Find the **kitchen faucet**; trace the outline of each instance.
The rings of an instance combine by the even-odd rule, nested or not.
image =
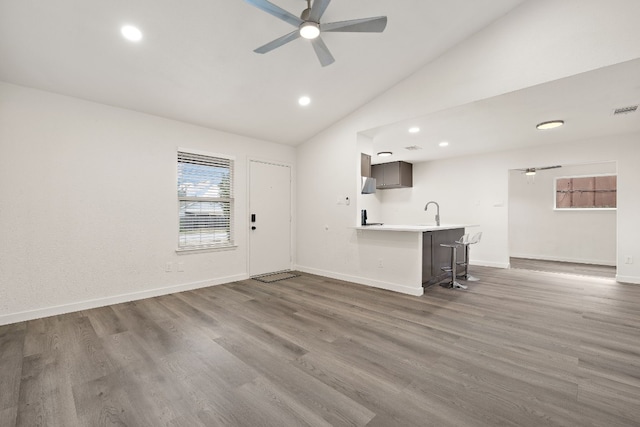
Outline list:
[[[437,211],[435,216],[436,224],[437,226],[441,226],[440,225],[439,204],[437,202],[433,201],[429,201],[425,206],[424,210],[427,211],[429,205],[432,204],[432,203],[436,205],[436,206]]]

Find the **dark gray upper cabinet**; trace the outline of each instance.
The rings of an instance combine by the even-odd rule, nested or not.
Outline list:
[[[401,161],[372,165],[371,168],[372,177],[376,179],[376,188],[379,189],[405,188],[412,187],[412,165],[413,164]]]

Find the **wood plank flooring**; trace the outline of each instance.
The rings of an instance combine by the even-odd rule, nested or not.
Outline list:
[[[616,275],[616,267],[612,266],[577,263],[540,260],[521,258],[511,257],[510,262],[511,268],[532,270],[537,271],[551,272],[572,274],[588,276],[609,278],[614,279]]]
[[[251,280],[0,327],[0,426],[442,426],[640,426],[640,286],[619,284],[612,280],[527,271],[473,267],[471,273],[481,279],[464,292],[431,286],[423,297],[413,297],[306,274],[269,285]]]

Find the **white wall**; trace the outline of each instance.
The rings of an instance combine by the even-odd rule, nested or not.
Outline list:
[[[295,150],[291,147],[265,142],[152,116],[7,84],[0,84],[0,324],[78,309],[245,278],[247,273],[247,157],[261,158],[295,165]],[[177,255],[176,150],[177,146],[236,156],[236,250]],[[173,272],[165,273],[166,262],[173,262]],[[176,272],[176,262],[184,263],[184,272]]]
[[[358,139],[357,133],[364,130],[445,109],[640,57],[640,30],[635,17],[640,15],[640,2],[633,0],[602,1],[598,0],[533,0],[525,3],[503,18],[459,45],[368,104],[299,147],[297,153],[299,171],[297,268],[364,283],[370,266],[357,262],[358,245],[354,230],[348,228],[358,223],[360,203],[372,210],[378,197],[358,198],[358,204],[337,208],[334,201],[336,194],[356,192],[359,179],[358,155],[366,143]],[[446,222],[468,222],[481,224],[487,235],[473,252],[471,257],[488,265],[508,266],[508,170],[536,164],[587,162],[597,160],[619,160],[618,255],[634,255],[634,259],[640,259],[640,231],[635,219],[640,211],[640,201],[634,193],[640,178],[629,152],[637,155],[638,135],[619,138],[608,159],[597,158],[597,143],[584,153],[581,144],[576,151],[565,151],[560,162],[548,149],[535,153],[540,159],[514,159],[503,153],[469,159],[434,162],[426,169],[417,168],[417,178],[429,180],[419,196],[413,197],[411,190],[395,190],[391,206],[384,206],[385,214],[394,209],[399,220],[424,222],[424,201],[433,199],[444,201],[442,214]],[[621,280],[640,282],[640,263],[619,266],[618,275]],[[318,182],[323,184],[311,192],[306,190]],[[457,189],[460,197],[449,196],[451,189]],[[451,182],[452,170],[460,171]],[[323,224],[331,224],[329,231],[323,228]]]
[[[555,178],[559,177],[610,174],[616,174],[616,164],[612,162],[575,165],[565,165],[561,168],[540,171],[533,177],[526,177],[522,171],[512,170],[509,175],[509,236],[510,256],[524,258],[607,265],[616,265],[616,210],[554,210],[555,192]],[[605,148],[603,156],[608,155]]]

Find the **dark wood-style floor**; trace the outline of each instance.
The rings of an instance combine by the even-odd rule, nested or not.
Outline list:
[[[0,327],[0,426],[295,426],[301,425],[322,426],[640,426],[640,286],[619,284],[611,280],[546,273],[473,267],[470,272],[482,281],[470,283],[467,292],[432,286],[423,297],[413,297],[309,275],[270,284],[252,280]]]
[[[616,266],[611,266],[590,264],[554,261],[540,260],[521,258],[511,257],[510,262],[511,268],[560,273],[572,274],[615,279],[616,275]]]

